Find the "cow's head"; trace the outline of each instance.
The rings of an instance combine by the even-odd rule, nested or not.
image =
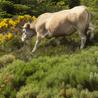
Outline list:
[[[23,41],[24,41],[31,38],[34,34],[35,36],[35,34],[33,26],[30,26],[34,24],[26,23],[25,23],[23,27],[23,33],[21,39]]]

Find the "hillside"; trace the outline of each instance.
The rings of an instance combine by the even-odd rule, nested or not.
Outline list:
[[[98,98],[98,0],[44,0],[0,0],[0,98]],[[61,44],[57,45],[54,38],[50,39],[45,39],[41,42],[40,46],[34,54],[30,53],[33,48],[35,43],[35,37],[32,38],[31,41],[23,43],[21,40],[22,30],[24,23],[33,21],[37,19],[37,16],[44,12],[52,12],[57,11],[63,9],[68,9],[68,7],[75,6],[77,1],[78,5],[80,3],[87,6],[89,11],[90,11],[92,18],[92,22],[95,28],[94,32],[95,36],[93,41],[88,43],[87,44],[85,48],[81,50],[79,47],[80,47],[80,39],[77,33],[70,36],[67,36],[63,38],[58,38],[59,41],[60,39],[60,43]],[[8,17],[13,17],[11,18]]]
[[[0,98],[64,98],[97,98],[98,96],[98,91],[97,93],[98,87],[98,48],[97,46],[93,46],[83,50],[79,50],[79,51],[72,54],[67,54],[65,53],[60,55],[60,54],[48,56],[41,56],[33,58],[32,59],[31,61],[27,62],[18,59],[13,62],[13,63],[8,65],[5,67],[0,69]]]

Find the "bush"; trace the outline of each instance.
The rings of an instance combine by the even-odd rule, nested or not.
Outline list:
[[[4,18],[7,17],[12,17],[14,15],[18,15],[16,14],[20,15],[27,14],[32,14],[31,8],[25,5],[19,4],[14,4],[13,2],[9,1],[0,1],[0,17]]]
[[[14,10],[14,7],[12,2],[8,1],[0,1],[0,10],[1,8],[4,12],[5,10],[7,14],[8,13],[13,14]]]
[[[25,5],[18,4],[14,4],[14,14],[19,14],[17,15],[21,14],[19,15],[27,14],[31,14],[32,13],[31,8]]]
[[[86,6],[94,8],[95,6],[97,9],[98,4],[97,6],[98,2],[97,0],[92,0],[94,1],[90,0],[86,1],[88,0],[80,0],[82,4],[86,5]]]
[[[22,44],[23,44],[20,38],[18,37],[20,36],[13,36],[15,37],[10,39],[12,40],[7,40],[9,41],[5,42],[5,50],[11,49],[9,50],[11,51],[16,50],[21,48]],[[9,47],[10,47],[10,48],[9,49]]]
[[[10,47],[12,44],[13,46],[12,47],[16,46],[15,47],[15,48],[19,46],[20,48],[20,42],[21,44],[20,37],[22,33],[22,27],[24,24],[25,23],[29,21],[33,21],[36,20],[36,17],[33,16],[32,18],[30,15],[25,15],[23,16],[16,16],[12,18],[8,18],[2,19],[0,21],[0,34],[1,32],[0,37],[0,45],[4,44],[5,47],[5,44],[6,44],[6,47],[10,42]],[[9,42],[7,45],[6,43],[8,42]]]
[[[73,8],[73,7],[81,5],[80,4],[80,0],[68,0],[69,6],[69,8]]]
[[[0,1],[0,18],[4,18],[8,17],[8,18],[12,17],[14,6],[13,8],[13,3],[12,3],[8,1]]]
[[[12,14],[6,13],[6,11],[3,11],[1,12],[0,13],[0,18],[7,18],[5,17],[10,18],[12,17]]]
[[[0,58],[0,68],[3,67],[8,64],[11,63],[15,60],[15,56],[10,54],[9,55],[5,55]]]
[[[97,96],[97,93],[92,94],[94,93],[92,92],[98,89],[97,84],[98,86],[98,69],[96,63],[96,59],[98,58],[98,54],[97,47],[93,47],[92,49],[88,49],[80,52],[76,54],[68,55],[54,56],[54,55],[49,57],[45,56],[41,56],[37,58],[33,58],[30,62],[26,62],[28,63],[18,60],[14,61],[13,63],[4,68],[0,70],[0,76],[2,79],[0,79],[0,85],[3,89],[2,88],[2,92],[0,92],[1,95],[4,96],[10,93],[9,97],[11,97],[13,93],[14,94],[13,96],[15,96],[11,98],[16,98],[14,97],[20,98],[24,98],[39,97],[41,96],[47,98],[58,98],[55,96],[58,96],[60,91],[60,86],[64,81],[65,89],[66,93],[63,92],[61,95],[63,96],[66,94],[67,97],[78,98],[82,97],[81,98],[85,97],[89,98],[89,96]],[[5,73],[10,73],[7,76],[9,79],[12,75],[13,76],[11,80],[10,79],[10,84],[7,83],[5,84],[4,85],[5,81],[6,75]],[[3,78],[1,77],[5,77],[5,78]],[[78,94],[81,93],[80,95]],[[78,85],[78,89],[77,87]]]

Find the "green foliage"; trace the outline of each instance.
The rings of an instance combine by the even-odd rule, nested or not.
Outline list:
[[[97,95],[97,93],[92,92],[97,89],[98,82],[98,78],[97,76],[98,72],[97,63],[98,55],[98,51],[96,51],[97,47],[93,47],[90,49],[88,49],[81,51],[78,53],[70,55],[52,56],[41,56],[37,58],[33,58],[31,61],[26,63],[26,62],[18,60],[14,61],[11,65],[10,63],[7,67],[1,69],[0,72],[0,86],[1,90],[0,95],[2,95],[4,97],[5,95],[14,98],[27,98],[36,97],[41,98],[39,97],[46,98],[54,98],[59,97],[61,98],[59,93],[60,91],[62,82],[64,82],[65,87],[66,91],[66,95],[68,98],[72,97],[79,98],[90,98],[86,96],[98,96]],[[80,95],[78,91],[78,89],[81,93]],[[83,88],[87,89],[86,91],[84,90],[83,89]],[[94,97],[93,97],[91,98],[96,98]],[[8,81],[10,82],[5,82]],[[69,84],[70,86],[67,85]],[[1,79],[2,77],[2,81]]]
[[[14,4],[14,12],[15,10],[14,14],[18,14],[23,15],[24,14],[28,14],[32,13],[31,10],[31,8],[25,5],[18,4]]]
[[[10,14],[6,13],[6,11],[0,11],[0,18],[7,18],[5,17],[11,18],[13,16]]]
[[[78,5],[82,4],[88,6],[86,7],[90,7],[90,9],[96,8],[97,10],[98,1],[96,0],[92,0],[94,1],[90,0],[86,1],[88,0],[48,0],[50,1],[44,0],[29,0],[31,1],[27,0],[3,0],[3,1],[1,0],[0,3],[1,3],[0,10],[1,8],[4,13],[1,13],[1,17],[10,17],[14,15],[21,14],[21,15],[26,14],[34,15],[37,16],[45,12],[52,12],[68,8],[68,7],[71,8]],[[7,14],[9,15],[6,15]]]
[[[81,0],[81,3],[87,6],[92,7],[96,7],[97,9],[98,4],[98,0],[92,0],[94,1],[90,0]]]
[[[18,36],[13,36],[15,37],[8,42],[4,44],[6,45],[4,47],[6,51],[11,51],[16,50],[21,48],[23,43],[22,43],[20,38],[18,34],[16,35]],[[10,47],[10,48],[9,49],[9,47]]]
[[[8,1],[0,1],[0,10],[1,8],[4,12],[5,10],[7,14],[8,13],[13,14],[14,10],[13,11],[14,8],[13,3]]]
[[[0,58],[0,68],[3,67],[8,64],[11,63],[15,60],[15,56],[10,54],[9,55],[5,55]]]
[[[31,8],[25,5],[19,4],[14,4],[14,3],[10,1],[7,1],[3,0],[5,1],[0,1],[0,17],[4,18],[7,17],[12,17],[14,15],[21,14],[19,15],[27,14],[31,14],[32,13]]]
[[[12,2],[6,1],[0,1],[0,18],[11,17],[12,17],[12,15],[14,11],[14,7]]]
[[[69,8],[72,8],[76,6],[80,5],[80,0],[68,0],[69,6]]]
[[[98,97],[98,47],[96,46],[97,44],[95,44],[95,46],[92,45],[92,47],[91,46],[87,46],[87,48],[82,50],[80,50],[79,48],[75,48],[79,46],[79,43],[78,43],[79,39],[75,36],[73,34],[71,37],[66,38],[67,40],[64,41],[61,41],[61,45],[57,46],[53,42],[54,42],[54,40],[52,41],[52,45],[50,45],[48,40],[46,38],[42,43],[39,49],[37,50],[37,52],[33,55],[31,54],[31,50],[35,42],[35,39],[32,40],[32,44],[28,45],[25,46],[25,44],[23,45],[23,43],[20,40],[19,36],[8,42],[4,47],[7,48],[5,50],[7,50],[8,52],[12,52],[12,55],[4,55],[4,56],[0,57],[0,65],[3,66],[0,68],[0,98],[97,98]],[[61,9],[64,9],[68,7],[68,3],[67,0],[50,0],[50,1],[45,0],[41,2],[41,0],[31,0],[31,2],[29,2],[26,0],[8,0],[6,1],[4,0],[4,1],[0,0],[6,4],[4,6],[2,6],[2,9],[0,10],[1,17],[4,17],[9,14],[9,15],[12,15],[13,13],[8,11],[4,8],[4,6],[8,7],[12,2],[13,1],[13,5],[10,6],[10,7],[14,6],[14,14],[18,14],[19,11],[19,14],[29,13],[29,11],[31,11],[31,8],[32,8],[32,14],[38,15],[49,10],[50,12],[56,11]],[[95,24],[96,25],[96,28],[97,28],[97,24],[98,17],[96,13],[97,12],[98,8],[96,6],[97,5],[97,0],[93,0],[93,1],[90,0],[88,1],[81,0],[82,4],[84,4],[90,7],[89,8],[95,14],[93,21]],[[96,40],[98,37],[97,37],[97,29],[96,29]],[[11,3],[8,3],[8,6],[6,6],[7,5],[7,3],[4,2],[10,2],[11,1]],[[25,5],[21,5],[16,3],[26,4]],[[72,38],[70,42],[70,38]],[[25,62],[29,60],[29,62]],[[21,60],[18,60],[18,59],[21,59]],[[62,84],[63,84],[63,87],[62,87]],[[25,6],[27,4],[27,6]],[[23,48],[21,48],[23,46]],[[2,53],[0,53],[2,55]],[[96,23],[95,20],[96,20]],[[66,44],[66,46],[65,45]],[[0,51],[1,52],[1,50]]]

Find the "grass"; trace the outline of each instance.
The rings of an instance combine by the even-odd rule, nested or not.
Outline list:
[[[52,46],[47,49],[49,50],[48,55],[44,50],[46,48],[42,49],[43,46],[41,44],[41,48],[37,50],[37,52],[34,54],[37,56],[33,56],[31,60],[27,62],[22,60],[16,59],[13,63],[9,64],[5,67],[1,69],[0,70],[0,94],[2,97],[0,98],[9,98],[7,97],[14,98],[39,98],[75,98],[84,98],[83,96],[87,96],[86,98],[89,98],[89,96],[97,96],[98,84],[98,50],[97,52],[98,47],[96,46],[89,47],[83,50],[74,51],[76,52],[74,53],[65,53],[67,52],[63,49],[67,47],[65,47],[62,45],[61,44],[61,48],[56,46],[54,47]],[[44,51],[44,53],[39,53],[38,51]],[[80,88],[80,92],[78,92],[79,86]],[[51,50],[48,49],[51,48],[52,47],[52,50]],[[92,97],[90,98],[94,98],[96,97]],[[67,95],[66,96],[66,97],[63,96]],[[87,92],[86,94],[84,93]],[[81,93],[80,95],[78,94]],[[63,87],[62,85],[63,83]]]

